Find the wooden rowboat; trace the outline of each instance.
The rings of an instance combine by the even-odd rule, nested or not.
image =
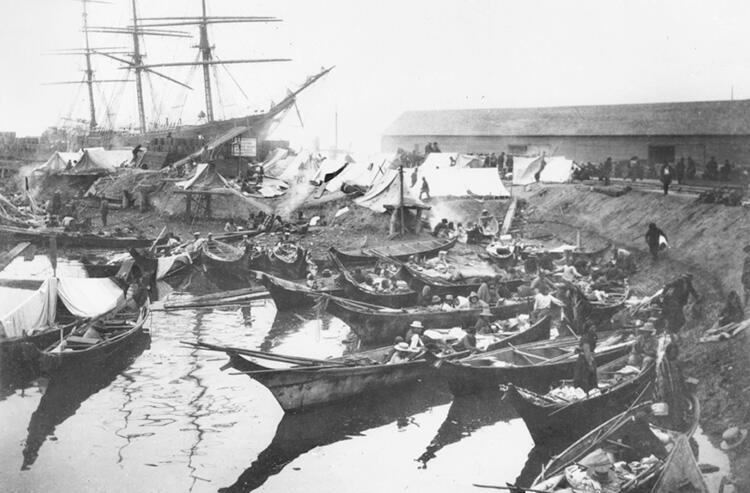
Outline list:
[[[414,291],[419,292],[426,286],[429,286],[432,294],[442,296],[448,294],[464,296],[468,296],[471,292],[476,292],[482,283],[486,282],[491,286],[493,283],[504,284],[509,291],[514,292],[524,283],[524,279],[515,279],[504,281],[496,281],[490,278],[474,278],[464,279],[456,282],[426,275],[418,271],[409,265],[404,263],[401,270],[400,275],[403,280],[407,282]]]
[[[144,325],[149,313],[148,306],[144,306],[136,313],[119,312],[107,318],[102,318],[83,324],[74,330],[64,338],[62,346],[59,341],[47,347],[39,356],[39,364],[43,372],[50,374],[68,371],[75,367],[100,364],[118,353],[126,350],[138,341],[144,331]],[[101,335],[102,339],[93,339],[82,337],[87,329],[93,326]]]
[[[412,289],[408,288],[390,292],[380,292],[373,287],[356,280],[354,275],[343,263],[338,257],[338,253],[333,248],[329,256],[334,265],[341,274],[341,279],[346,297],[371,304],[393,308],[401,308],[411,306],[417,304],[418,298],[418,293]]]
[[[453,247],[457,243],[457,238],[450,239],[437,239],[398,243],[390,245],[363,248],[354,250],[339,250],[334,248],[336,254],[344,263],[353,262],[373,261],[383,257],[390,257],[402,260],[406,260],[413,255],[424,257],[428,257],[435,256],[440,250],[447,250]]]
[[[443,328],[450,328],[467,324],[475,324],[482,309],[466,309],[451,311],[432,311],[419,307],[397,309],[373,305],[333,296],[326,296],[325,305],[328,312],[343,320],[359,338],[363,344],[386,343],[393,341],[396,336],[402,336],[413,321],[421,321],[426,328],[434,329]],[[530,299],[510,300],[503,306],[491,308],[494,319],[507,319],[523,313],[530,313],[534,302]]]
[[[305,278],[307,271],[307,267],[306,250],[297,246],[293,259],[286,255],[282,255],[278,246],[262,252],[251,252],[249,260],[249,269],[280,276],[286,279],[300,279]]]
[[[577,438],[628,407],[639,399],[647,400],[651,395],[644,392],[652,384],[655,374],[655,365],[652,363],[637,373],[626,375],[616,381],[611,380],[615,373],[627,365],[628,356],[626,355],[605,365],[598,369],[600,383],[598,389],[589,396],[579,400],[565,401],[544,395],[513,385],[501,386],[501,390],[505,390],[505,397],[521,416],[536,444],[542,444],[552,440],[556,442],[562,438]]]
[[[304,281],[292,281],[284,279],[262,272],[261,283],[266,287],[278,310],[287,310],[303,308],[313,306],[321,294],[336,296],[342,296],[345,290],[333,279],[329,282],[321,283],[320,289],[314,290],[306,286]]]
[[[0,238],[10,241],[27,241],[39,245],[48,245],[51,237],[56,238],[57,246],[62,247],[92,248],[116,250],[120,249],[149,247],[156,241],[155,239],[131,237],[123,237],[103,236],[87,233],[64,232],[56,229],[27,229],[10,226],[0,226]],[[166,243],[167,238],[160,238],[157,243]]]
[[[191,343],[195,347],[223,351],[230,357],[229,365],[260,383],[270,390],[281,407],[288,413],[315,406],[360,396],[370,392],[411,383],[435,375],[432,366],[418,354],[411,362],[388,364],[383,362],[392,350],[391,345],[326,360],[310,360],[314,364],[298,365],[289,368],[273,369],[247,358],[247,354],[263,357],[262,353],[201,343]],[[544,319],[531,328],[508,337],[500,337],[489,346],[495,348],[530,338],[549,334],[549,319]],[[265,353],[265,357],[291,361],[305,358],[287,357]],[[468,352],[446,354],[447,359],[463,357]]]
[[[604,473],[608,490],[629,493],[655,491],[682,491],[682,489],[658,489],[669,462],[670,454],[663,440],[671,442],[673,452],[680,449],[680,442],[686,444],[697,428],[700,416],[700,406],[696,396],[685,396],[689,401],[690,418],[686,429],[674,430],[653,425],[658,419],[651,412],[650,403],[644,403],[630,408],[598,426],[548,462],[531,487],[534,491],[570,491],[569,482],[582,477],[587,477],[586,469],[604,465]],[[622,461],[626,464],[617,473],[611,464]],[[625,471],[632,468],[633,464],[638,464],[637,470]],[[700,485],[698,490],[688,489],[684,491],[700,491]],[[683,478],[688,479],[692,482],[694,478]]]
[[[250,277],[249,260],[249,254],[246,248],[241,248],[221,241],[211,240],[203,243],[200,253],[200,258],[202,264],[208,272],[224,276],[230,276],[237,279],[246,279]]]
[[[577,361],[575,350],[579,343],[577,337],[565,337],[549,341],[544,341],[477,354],[457,361],[435,361],[436,369],[448,383],[450,389],[456,395],[470,393],[489,388],[496,388],[501,384],[510,384],[539,391],[546,391],[549,387],[564,379],[572,379]],[[595,356],[598,365],[605,364],[627,354],[631,349],[632,341],[624,341],[626,336],[619,334],[605,334],[600,334],[600,342],[596,349]]]

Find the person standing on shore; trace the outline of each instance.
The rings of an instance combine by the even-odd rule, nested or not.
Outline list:
[[[670,186],[674,172],[673,168],[669,163],[665,163],[662,167],[660,173],[660,178],[663,185],[663,191],[665,196],[668,195],[669,186]]]
[[[746,245],[743,249],[746,255],[744,260],[743,269],[742,273],[741,280],[744,290],[744,303],[747,304],[750,297],[750,245]]]
[[[106,201],[106,197],[101,199],[100,208],[100,215],[103,228],[107,226],[107,221],[109,209],[109,205],[107,199]]]
[[[667,240],[667,236],[661,229],[657,227],[655,223],[650,223],[647,231],[645,235],[645,240],[649,248],[649,250],[654,260],[657,260],[659,251],[661,246],[661,239],[663,238],[665,243]]]

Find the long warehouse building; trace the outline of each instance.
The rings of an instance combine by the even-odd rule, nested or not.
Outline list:
[[[600,162],[611,156],[615,161],[629,159],[634,156],[656,163],[674,162],[682,156],[704,163],[713,156],[720,163],[727,159],[734,164],[750,164],[750,100],[719,101],[558,107],[407,111],[391,124],[382,136],[382,151],[391,152],[400,148],[409,151],[417,148],[422,152],[427,142],[437,142],[442,152],[481,153],[502,153],[517,155],[561,155],[580,162]]]

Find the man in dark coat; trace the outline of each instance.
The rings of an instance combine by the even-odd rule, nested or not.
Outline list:
[[[660,247],[660,237],[663,236],[665,240],[667,240],[667,236],[661,229],[657,227],[655,223],[650,223],[646,234],[645,235],[645,240],[649,248],[651,254],[654,260],[657,260],[658,256],[658,252]]]
[[[692,283],[693,275],[688,273],[673,281],[664,287],[662,298],[662,318],[666,324],[667,330],[672,333],[678,333],[685,323],[684,308],[687,304],[691,294],[697,303],[701,302],[701,298],[695,290]]]
[[[685,177],[685,173],[686,169],[685,161],[682,156],[677,163],[675,169],[675,173],[678,184],[682,184]]]
[[[696,162],[691,158],[693,157],[689,156],[686,171],[686,178],[690,179],[694,179],[696,175],[697,171],[697,167]]]
[[[674,173],[674,169],[668,162],[662,165],[660,173],[660,179],[663,185],[663,189],[664,195],[667,195]]]

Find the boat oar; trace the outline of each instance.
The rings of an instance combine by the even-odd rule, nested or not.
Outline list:
[[[153,252],[155,249],[159,241],[166,230],[166,226],[164,226],[158,235],[149,249],[149,252]]]
[[[495,485],[488,485],[478,484],[474,483],[473,486],[481,488],[489,489],[510,490],[519,490],[534,493],[549,493],[549,491],[543,490],[539,490],[512,485],[503,486]]]
[[[200,342],[181,341],[181,343],[192,347],[229,353],[234,353],[264,359],[308,366],[317,365],[329,365],[333,362],[329,360],[324,360],[265,352],[227,346],[216,345]]]
[[[325,366],[308,366],[287,368],[256,370],[240,371],[230,373],[230,375],[254,375],[259,374],[280,373],[315,370],[314,371],[320,370],[333,369],[348,368],[348,365],[329,365]]]

